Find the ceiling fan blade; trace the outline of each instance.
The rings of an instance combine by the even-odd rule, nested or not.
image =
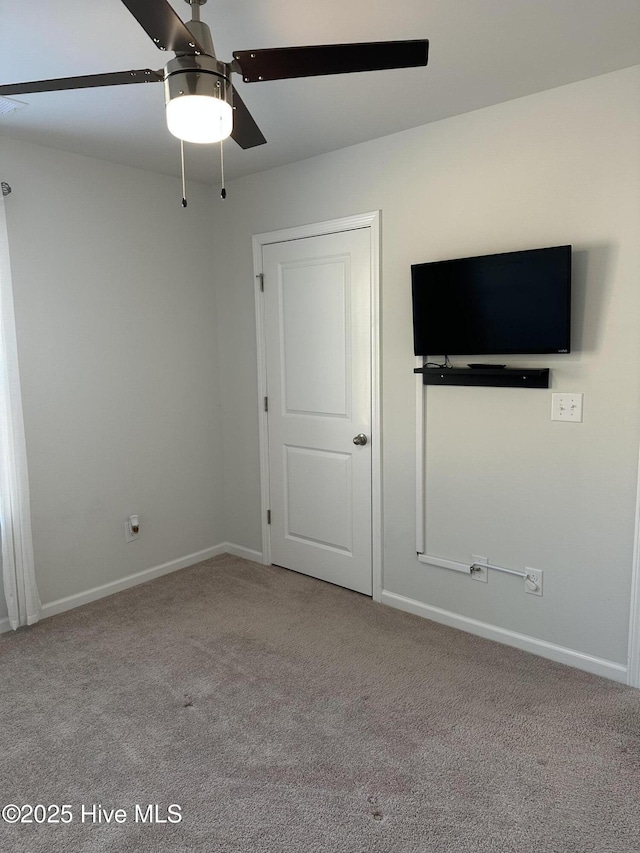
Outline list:
[[[266,140],[237,91],[233,86],[233,130],[231,135],[234,140],[241,148],[246,149],[258,146],[266,143]]]
[[[187,53],[193,53],[195,49],[200,52],[205,52],[185,24],[166,0],[121,0],[159,49]]]
[[[126,71],[46,80],[12,84],[0,85],[0,95],[12,95],[97,87],[119,85],[134,83],[161,82],[164,78],[163,71],[156,71],[148,69]]]
[[[251,82],[399,68],[425,66],[428,60],[428,40],[400,41],[344,44],[238,51],[233,54],[245,82]]]

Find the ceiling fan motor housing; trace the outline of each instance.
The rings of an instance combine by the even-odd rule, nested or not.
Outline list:
[[[185,95],[198,95],[217,98],[226,102],[232,107],[232,88],[229,78],[228,66],[214,58],[201,53],[200,55],[181,55],[170,61],[165,68],[165,103]]]

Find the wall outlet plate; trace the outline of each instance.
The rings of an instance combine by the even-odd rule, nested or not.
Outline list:
[[[124,522],[125,532],[125,542],[127,543],[131,542],[136,541],[140,538],[140,532],[134,534],[131,530],[129,521]]]
[[[471,572],[472,579],[480,582],[487,583],[488,579],[488,571],[486,567],[483,567]],[[488,558],[484,556],[474,555],[471,556],[473,563],[484,564],[488,564]]]
[[[524,587],[525,593],[532,595],[541,596],[543,595],[543,570],[539,570],[531,567],[524,567],[527,575],[524,579]]]

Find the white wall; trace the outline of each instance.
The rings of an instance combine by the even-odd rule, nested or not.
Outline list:
[[[14,189],[6,201],[30,480],[36,570],[41,599],[46,604],[217,545],[223,540],[220,401],[215,326],[215,296],[210,243],[210,191],[201,185],[190,186],[188,209],[182,210],[179,180],[7,139],[0,139],[1,175]],[[132,513],[139,514],[142,527],[139,541],[125,545],[124,520]]]
[[[382,210],[382,308],[384,524],[384,588],[396,594],[617,663],[626,664],[640,414],[637,390],[640,371],[640,152],[640,68],[633,68],[468,114],[231,183],[216,229],[219,337],[222,359],[226,538],[257,550],[261,547],[256,368],[251,234],[373,210]],[[467,561],[472,553],[486,554],[493,563],[515,568],[530,566],[545,570],[545,597],[524,596],[518,579],[493,574],[486,587],[462,575],[419,564],[415,554],[415,385],[411,332],[410,263],[435,259],[571,243],[575,252],[574,354],[567,356],[507,359],[511,364],[551,366],[553,380],[550,390],[439,388],[428,390],[428,549],[442,557]],[[550,423],[551,390],[584,392],[584,424]]]

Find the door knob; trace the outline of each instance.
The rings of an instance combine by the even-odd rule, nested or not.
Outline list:
[[[359,446],[363,446],[367,444],[368,440],[367,436],[364,433],[360,433],[353,438],[353,443]]]

